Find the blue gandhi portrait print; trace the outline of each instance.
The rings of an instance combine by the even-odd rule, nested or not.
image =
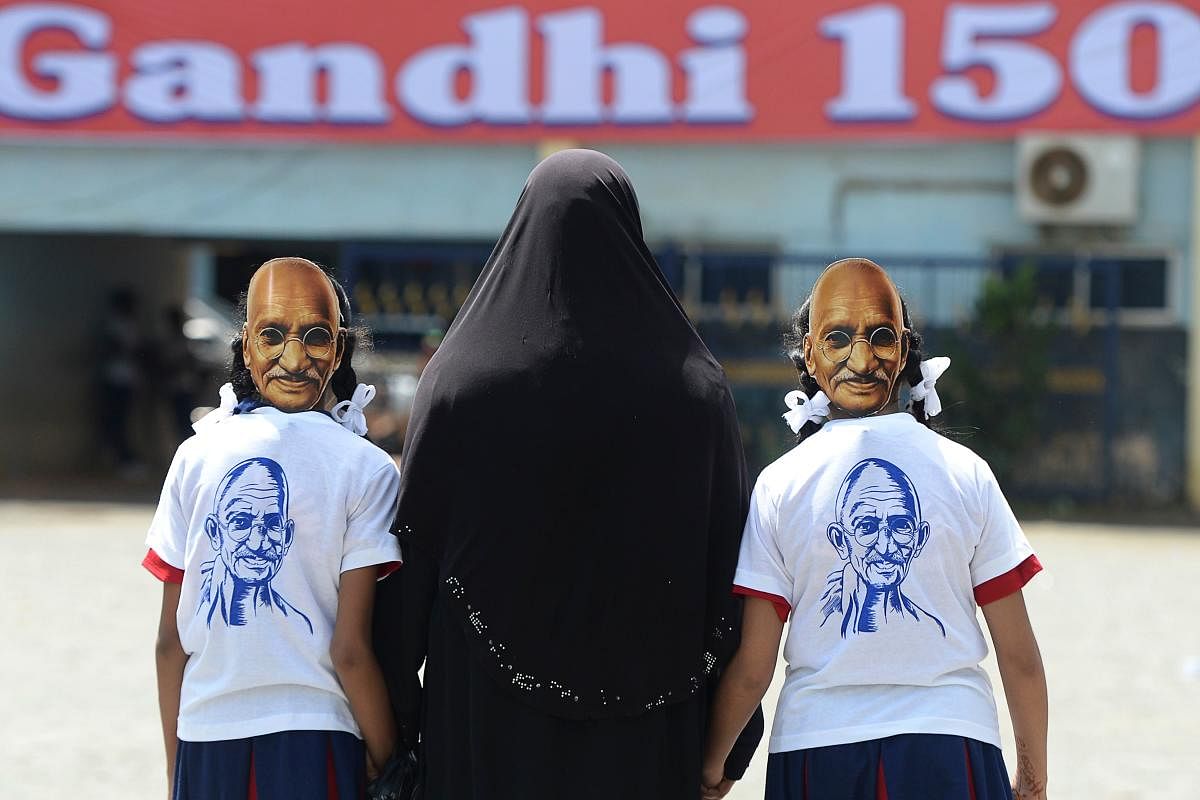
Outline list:
[[[857,463],[843,480],[836,499],[836,519],[827,526],[827,537],[844,564],[829,574],[821,601],[823,614],[822,627],[835,615],[839,618],[842,637],[875,632],[883,625],[916,624],[934,624],[945,637],[945,628],[937,617],[920,607],[903,593],[902,586],[914,559],[920,555],[930,536],[930,526],[922,517],[919,497],[911,480],[899,467],[885,460],[873,458]]]
[[[218,616],[227,626],[244,626],[251,618],[265,614],[276,614],[296,621],[312,633],[312,624],[306,615],[286,601],[271,585],[294,541],[296,524],[288,515],[288,486],[285,472],[276,461],[266,458],[251,458],[237,464],[226,473],[218,486],[213,511],[205,520],[205,532],[216,557],[202,564],[203,579],[197,614],[204,613],[209,628]]]

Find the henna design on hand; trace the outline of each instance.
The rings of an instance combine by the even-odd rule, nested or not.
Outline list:
[[[1037,776],[1032,759],[1029,754],[1027,744],[1021,739],[1017,737],[1017,774],[1013,789],[1014,793],[1014,800],[1043,800],[1046,795],[1046,780],[1044,776]]]

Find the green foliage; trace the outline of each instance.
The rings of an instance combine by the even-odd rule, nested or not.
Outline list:
[[[1045,307],[1040,303],[1034,264],[1025,264],[1010,276],[989,275],[976,306],[974,317],[946,344],[954,365],[944,379],[948,386],[942,397],[955,397],[961,400],[950,409],[949,425],[971,429],[970,446],[988,460],[1003,485],[1012,478],[1024,455],[1038,445],[1043,429],[1043,399],[1046,395],[1050,348],[1056,332]]]

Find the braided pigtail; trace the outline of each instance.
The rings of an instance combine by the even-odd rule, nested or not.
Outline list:
[[[804,340],[810,329],[811,295],[792,316],[789,327],[784,333],[782,338],[785,351],[797,371],[799,387],[807,397],[813,398],[821,389],[816,380],[809,372],[803,356],[803,348]],[[800,443],[820,429],[821,423],[809,421],[796,433],[796,444]]]
[[[353,364],[354,353],[363,349],[370,349],[372,345],[369,328],[360,323],[352,323],[352,311],[348,295],[345,289],[329,270],[322,266],[338,298],[339,324],[346,330],[341,361],[338,368],[330,378],[330,387],[338,403],[352,399],[359,384],[359,380]],[[365,432],[361,435],[370,442],[370,438]]]
[[[340,323],[346,330],[343,353],[341,363],[331,378],[330,387],[338,401],[350,400],[359,382],[353,363],[353,356],[360,346],[370,347],[369,332],[363,325],[351,325],[352,314],[348,295],[341,283],[326,269],[322,267],[328,277],[338,299]]]
[[[900,296],[904,327],[909,331],[909,349],[906,361],[900,373],[900,379],[904,381],[911,387],[920,384],[923,379],[921,364],[924,359],[922,348],[924,341],[923,336],[913,328],[906,300]],[[933,428],[932,421],[926,418],[924,401],[913,400],[910,404],[910,413],[920,422],[928,427]]]
[[[251,398],[258,398],[258,392],[249,369],[244,361],[243,352],[243,334],[247,317],[247,293],[243,292],[240,296],[235,316],[235,323],[238,327],[238,333],[230,344],[230,359],[228,369],[228,381],[231,385],[239,402]]]

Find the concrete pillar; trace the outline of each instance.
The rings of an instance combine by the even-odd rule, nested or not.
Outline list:
[[[1188,289],[1188,301],[1185,319],[1188,327],[1187,386],[1187,415],[1186,419],[1187,445],[1186,455],[1188,500],[1194,510],[1200,511],[1200,137],[1196,137],[1193,143],[1192,220],[1192,236],[1190,261],[1187,265],[1186,282]]]
[[[196,242],[187,247],[186,259],[188,274],[188,297],[193,298],[202,298],[208,301],[214,295],[216,284],[216,258],[212,245],[206,242]]]

